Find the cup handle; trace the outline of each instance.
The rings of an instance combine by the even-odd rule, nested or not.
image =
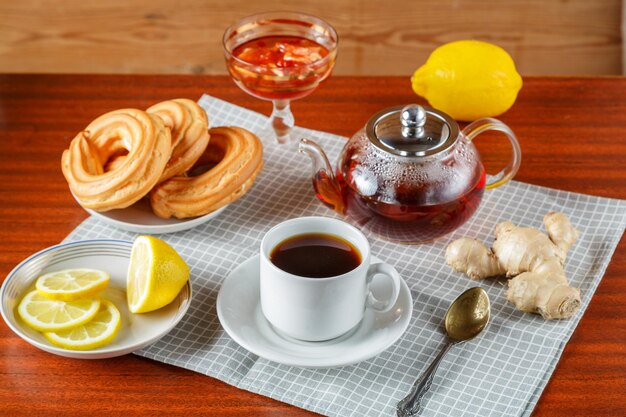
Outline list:
[[[401,279],[399,274],[393,267],[388,264],[382,263],[377,263],[370,265],[367,274],[367,280],[368,288],[376,274],[381,274],[390,278],[392,285],[392,294],[388,301],[379,300],[373,295],[372,291],[368,289],[368,293],[366,303],[366,307],[379,312],[387,312],[395,305],[400,291]]]
[[[490,130],[494,130],[504,133],[510,142],[512,147],[512,157],[507,166],[496,175],[493,180],[485,185],[485,189],[490,189],[495,188],[504,184],[513,178],[519,169],[521,162],[521,148],[514,132],[505,124],[497,119],[489,118],[485,118],[474,121],[463,129],[462,134],[471,142],[474,138],[480,134]]]

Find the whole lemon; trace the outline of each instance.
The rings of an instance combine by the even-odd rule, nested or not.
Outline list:
[[[522,86],[522,80],[510,55],[503,49],[493,44],[474,40],[462,40],[444,44],[433,51],[424,65],[417,69],[412,77],[412,88],[419,95],[427,99],[431,106],[445,112],[458,121],[472,121],[479,118],[496,116],[505,112],[513,105]]]

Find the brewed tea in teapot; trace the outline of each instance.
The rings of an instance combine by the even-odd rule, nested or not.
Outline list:
[[[301,139],[300,151],[309,155],[313,161],[313,187],[318,198],[334,210],[347,216],[349,221],[388,240],[406,243],[423,243],[444,235],[458,228],[476,211],[485,189],[499,186],[511,179],[519,168],[521,152],[514,134],[506,125],[496,119],[481,119],[469,125],[461,133],[457,123],[444,113],[425,107],[411,105],[386,109],[373,116],[364,127],[347,142],[340,154],[336,169],[333,171],[322,149],[311,140]],[[499,130],[509,138],[513,147],[513,157],[508,166],[489,183],[479,154],[471,139],[485,130]]]

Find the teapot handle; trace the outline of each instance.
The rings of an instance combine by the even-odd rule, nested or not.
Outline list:
[[[485,118],[474,121],[463,129],[462,134],[471,142],[474,138],[480,134],[490,130],[494,130],[504,133],[511,143],[512,149],[512,157],[506,167],[494,176],[493,180],[485,185],[486,189],[490,189],[495,188],[504,184],[513,178],[519,169],[521,162],[521,148],[514,132],[505,124],[497,119],[489,118]]]

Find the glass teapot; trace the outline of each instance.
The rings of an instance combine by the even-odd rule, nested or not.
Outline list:
[[[404,243],[423,243],[447,234],[462,225],[476,211],[485,190],[497,187],[509,181],[518,171],[521,161],[521,150],[515,135],[509,127],[496,119],[486,118],[475,121],[461,131],[457,123],[448,115],[435,109],[412,104],[384,109],[372,117],[346,144],[340,154],[335,171],[331,166],[325,153],[319,145],[309,139],[300,139],[299,151],[310,156],[313,163],[313,184],[316,195],[324,204],[347,217],[349,221],[361,228],[372,232],[384,239]],[[512,144],[512,156],[507,166],[488,182],[480,156],[472,141],[478,135],[489,130],[501,131]]]

